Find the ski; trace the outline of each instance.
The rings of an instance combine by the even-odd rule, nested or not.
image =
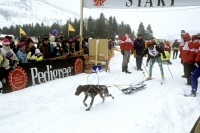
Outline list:
[[[144,81],[149,81],[155,79],[153,78],[149,79],[145,79]]]
[[[192,94],[186,95],[186,94],[183,96],[188,97],[196,97],[196,94]]]

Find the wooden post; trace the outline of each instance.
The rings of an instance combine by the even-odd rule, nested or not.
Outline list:
[[[80,51],[82,49],[82,45],[83,31],[83,6],[84,0],[80,0],[80,42],[79,47]]]
[[[96,40],[96,48],[95,61],[95,65],[97,65],[98,52],[98,48],[99,40]]]

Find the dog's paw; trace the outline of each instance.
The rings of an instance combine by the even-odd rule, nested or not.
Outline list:
[[[89,108],[84,111],[90,111],[90,108]]]
[[[87,104],[85,103],[83,103],[86,108],[87,106]]]
[[[102,103],[104,103],[105,99],[104,97]]]

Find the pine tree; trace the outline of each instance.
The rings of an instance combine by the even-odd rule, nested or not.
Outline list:
[[[146,39],[148,40],[152,40],[153,38],[153,32],[150,24],[148,24],[146,31]]]
[[[136,39],[135,31],[133,29],[132,34],[133,39]]]
[[[137,34],[141,34],[143,38],[143,39],[147,39],[146,38],[145,28],[142,22],[140,22],[137,32]]]
[[[123,36],[125,33],[125,29],[124,22],[122,21],[118,28],[118,32],[119,36]]]
[[[90,16],[87,23],[87,27],[88,37],[92,37],[93,39],[94,35],[93,37],[95,25],[95,20],[93,20],[91,16]]]
[[[115,17],[113,17],[112,24],[112,29],[113,27],[112,32],[113,30],[115,34],[118,35],[118,24]]]
[[[107,38],[107,36],[105,34],[106,30],[106,26],[105,21],[106,20],[104,15],[105,14],[101,13],[99,19],[96,20],[95,29],[94,33],[96,38]]]
[[[110,16],[106,27],[107,32],[107,36],[108,38],[112,38],[113,40],[114,36],[113,25],[113,21],[112,16]]]

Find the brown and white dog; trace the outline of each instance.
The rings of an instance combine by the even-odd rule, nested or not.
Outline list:
[[[91,101],[90,106],[85,110],[88,111],[92,108],[92,107],[94,99],[97,94],[99,94],[99,96],[104,100],[102,101],[104,104],[105,98],[106,97],[112,97],[113,100],[115,98],[110,94],[109,93],[108,88],[107,90],[107,86],[103,85],[79,85],[76,90],[75,95],[78,96],[83,92],[84,92],[85,96],[84,100],[83,101],[84,106],[88,107],[86,106],[88,105],[84,102],[86,101],[88,96],[91,96]]]

